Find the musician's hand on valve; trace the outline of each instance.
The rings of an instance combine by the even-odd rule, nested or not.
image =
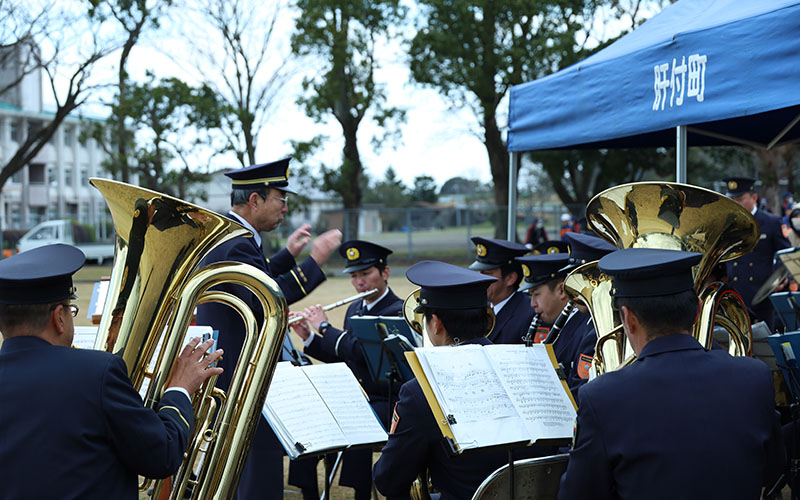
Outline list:
[[[310,230],[311,226],[308,224],[304,224],[297,229],[287,238],[286,249],[296,258],[307,244],[311,241]]]
[[[308,323],[306,319],[301,319],[303,320],[298,320],[290,325],[293,331],[304,340],[307,340],[311,335],[311,331]],[[296,317],[304,317],[301,313],[293,312],[289,312],[289,319]]]
[[[303,312],[303,315],[315,330],[319,331],[320,324],[323,322],[329,321],[323,310],[320,304],[312,306],[306,307]]]
[[[212,376],[222,373],[223,369],[219,367],[211,367],[211,365],[222,356],[223,352],[220,348],[207,356],[204,356],[214,342],[213,338],[201,343],[199,338],[193,338],[186,346],[178,357],[165,387],[181,387],[191,394],[197,391],[206,380]]]
[[[314,259],[318,266],[323,266],[327,261],[333,251],[340,246],[342,235],[341,231],[337,229],[333,229],[323,233],[313,240],[310,256]]]

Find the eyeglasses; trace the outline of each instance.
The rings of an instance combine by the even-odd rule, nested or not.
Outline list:
[[[67,304],[63,304],[60,303],[51,305],[50,310],[51,311],[55,309],[60,305],[64,307],[65,309],[68,308],[73,318],[76,317],[79,311],[79,306],[76,304],[71,303]]]
[[[273,198],[278,200],[282,202],[282,206],[287,206],[288,202],[288,196],[284,197],[281,197],[273,195],[267,195],[267,198]]]

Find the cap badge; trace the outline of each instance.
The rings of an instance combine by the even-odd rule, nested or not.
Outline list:
[[[527,265],[523,264],[522,265],[522,269],[524,278],[525,277],[529,277],[531,273],[529,268]]]
[[[552,254],[559,253],[559,248],[555,246],[553,246],[547,248],[547,252],[548,254]]]
[[[737,181],[733,180],[729,180],[731,181],[728,181],[728,189],[732,191],[736,190],[738,188],[738,184]]]
[[[476,247],[477,256],[481,257],[485,257],[487,254],[487,247],[482,244],[478,244]]]
[[[360,253],[357,248],[353,247],[352,247],[346,250],[347,259],[351,261],[357,260],[360,256]]]

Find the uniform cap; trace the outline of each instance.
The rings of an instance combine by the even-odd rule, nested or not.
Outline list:
[[[366,269],[372,266],[385,266],[387,263],[387,257],[393,252],[387,248],[367,241],[357,240],[353,240],[342,243],[338,250],[339,254],[346,259],[346,266],[342,272],[349,273],[361,270]]]
[[[756,180],[752,178],[740,177],[730,177],[722,180],[726,183],[726,196],[731,197],[736,197],[748,192],[755,192],[755,184]]]
[[[269,163],[258,164],[239,169],[229,171],[224,174],[232,180],[232,189],[276,188],[289,193],[296,194],[295,191],[289,188],[289,163],[291,158],[288,157]]]
[[[547,282],[554,279],[562,278],[567,274],[564,270],[565,266],[569,263],[569,255],[565,253],[555,253],[551,254],[544,254],[529,256],[518,257],[517,261],[521,264],[524,278],[518,290],[523,291],[534,288]]]
[[[647,297],[669,295],[695,289],[692,268],[703,258],[701,253],[662,249],[644,248],[630,248],[613,252],[600,259],[598,263],[599,269],[612,277],[612,294],[616,297]]]
[[[535,255],[542,254],[567,253],[569,252],[569,246],[567,242],[560,240],[552,240],[550,241],[545,241],[533,247],[533,252]]]
[[[619,249],[601,238],[580,233],[571,232],[564,235],[569,245],[569,266],[576,267],[586,263],[598,260],[607,254]]]
[[[480,273],[442,262],[432,261],[422,261],[409,268],[406,273],[407,280],[421,287],[418,308],[423,307],[453,310],[483,308],[488,305],[487,287],[498,279]]]
[[[70,245],[56,244],[40,247],[18,254],[0,261],[0,304],[46,304],[69,298],[75,298],[72,275],[85,264],[85,257],[82,251]]]
[[[480,237],[473,237],[472,241],[476,246],[476,259],[468,268],[477,271],[497,268],[509,264],[514,264],[516,257],[524,255],[529,252],[528,248],[520,244],[506,240]]]

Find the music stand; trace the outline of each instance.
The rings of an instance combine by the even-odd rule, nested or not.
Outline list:
[[[783,324],[786,331],[795,331],[800,329],[800,292],[778,292],[769,296],[771,302],[779,318]]]
[[[800,330],[781,334],[770,335],[767,339],[775,354],[777,364],[784,376],[792,396],[792,402],[790,406],[790,417],[794,427],[790,460],[788,472],[784,472],[773,487],[768,490],[769,495],[775,494],[787,482],[793,487],[792,498],[797,498],[797,492],[793,490],[797,479],[800,475],[800,464],[798,440],[800,436],[798,432],[797,421],[800,416],[800,371],[797,356],[800,356]]]

